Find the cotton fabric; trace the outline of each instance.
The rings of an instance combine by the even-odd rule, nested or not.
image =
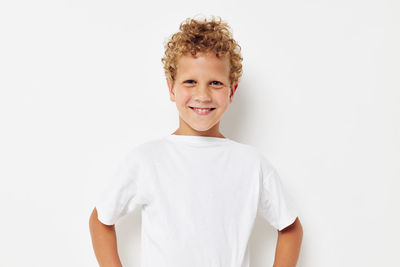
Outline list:
[[[260,151],[254,147],[227,138],[170,134],[135,146],[120,163],[106,188],[99,196],[96,202],[98,218],[103,224],[110,225],[117,223],[120,218],[137,209],[141,209],[142,220],[141,267],[250,267],[248,242],[256,216],[260,216],[276,229],[281,230],[293,223],[297,216],[297,211],[289,197],[284,191],[277,171]]]

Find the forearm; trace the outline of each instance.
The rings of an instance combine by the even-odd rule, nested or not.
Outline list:
[[[98,220],[97,215],[97,211],[98,210],[94,209],[89,221],[89,224],[92,242],[93,248],[98,262],[100,267],[122,267],[121,261],[120,261],[117,248],[117,242],[115,229],[114,225],[110,226],[105,225]]]
[[[300,221],[296,218],[295,222],[290,226],[278,232],[278,238],[276,247],[275,258],[273,267],[295,267],[297,263],[301,245],[303,233],[302,227]]]

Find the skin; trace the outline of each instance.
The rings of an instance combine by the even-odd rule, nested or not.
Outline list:
[[[225,138],[219,130],[220,120],[230,104],[232,103],[234,94],[238,85],[231,85],[229,77],[230,65],[227,57],[219,58],[214,53],[204,53],[200,52],[194,57],[189,54],[181,56],[177,62],[177,71],[174,82],[167,79],[167,83],[171,101],[176,103],[176,106],[179,112],[179,127],[173,134],[219,137]],[[189,107],[216,107],[209,115],[198,115]]]
[[[106,225],[98,220],[97,212],[96,208],[94,208],[89,220],[89,226],[91,235],[92,243],[93,248],[98,262],[100,267],[122,267],[122,265],[118,254],[116,233],[115,230],[115,225]]]
[[[238,85],[230,83],[229,74],[230,68],[228,58],[218,58],[215,54],[209,53],[198,53],[195,58],[191,55],[184,55],[179,58],[177,64],[177,72],[174,82],[167,79],[167,83],[170,95],[170,101],[175,102],[179,113],[179,128],[172,134],[185,135],[207,136],[225,138],[219,130],[220,122],[223,115],[233,101],[233,97]],[[115,225],[106,225],[99,221],[96,208],[94,208],[89,220],[89,224],[93,248],[100,267],[122,267],[118,252]],[[273,267],[295,267],[298,259],[302,237],[302,227],[297,217],[293,224],[278,232],[278,236],[274,263]],[[216,107],[209,115],[198,115],[189,107]]]
[[[278,232],[278,236],[275,253],[275,257],[273,267],[295,267],[297,263],[300,251],[303,234],[302,226],[298,218],[296,218],[295,222],[291,225]]]

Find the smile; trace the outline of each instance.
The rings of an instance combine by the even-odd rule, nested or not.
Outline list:
[[[200,115],[207,115],[216,108],[200,108],[190,107],[193,111]]]

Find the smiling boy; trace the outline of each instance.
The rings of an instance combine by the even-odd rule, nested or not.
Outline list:
[[[175,102],[180,115],[179,118],[179,128],[173,134],[190,135],[199,135],[204,136],[225,137],[219,132],[220,121],[232,100],[237,85],[231,85],[229,76],[230,70],[229,65],[230,65],[228,57],[218,58],[213,52],[198,52],[197,56],[187,55],[183,55],[178,59],[177,66],[177,73],[174,81],[168,79],[167,81],[170,94],[170,99]]]
[[[214,18],[209,21],[189,19],[180,25],[180,31],[172,35],[165,47],[164,66],[171,101],[175,102],[179,113],[179,127],[174,133],[137,145],[124,159],[104,192],[98,198],[89,223],[94,251],[101,267],[122,266],[118,254],[115,229],[115,223],[122,217],[140,206],[142,214],[142,246],[141,267],[250,267],[248,242],[256,216],[260,216],[278,230],[274,267],[295,267],[298,259],[302,237],[302,228],[295,209],[284,192],[277,171],[257,148],[227,138],[220,131],[220,121],[232,102],[242,71],[240,47],[232,37],[227,24]]]

